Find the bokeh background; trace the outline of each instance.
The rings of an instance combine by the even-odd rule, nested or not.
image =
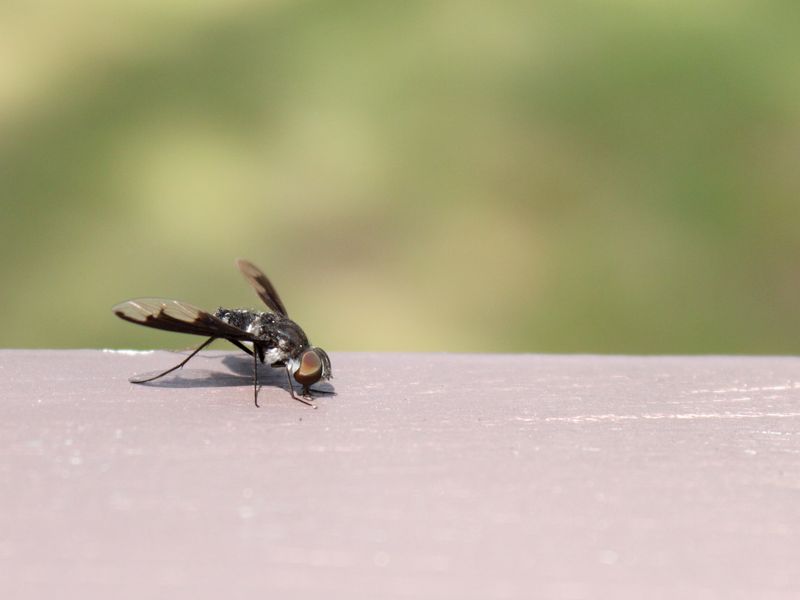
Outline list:
[[[203,307],[258,306],[258,300],[232,265],[235,257],[249,257],[272,277],[290,311],[316,343],[330,350],[409,350],[656,353],[799,353],[800,343],[800,2],[763,0],[677,0],[375,1],[135,0],[41,0],[0,3],[0,347],[187,347],[193,339],[125,324],[112,316],[110,306],[129,297],[156,295],[186,300]]]

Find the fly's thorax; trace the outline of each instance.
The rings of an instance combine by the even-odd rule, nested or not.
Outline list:
[[[243,330],[248,331],[253,321],[260,313],[245,309],[228,309],[220,307],[215,311],[214,316],[220,319],[226,323]]]
[[[273,313],[259,313],[250,324],[247,330],[256,339],[262,341],[267,345],[279,349],[285,356],[297,356],[308,344],[307,337],[299,325],[286,317]]]
[[[218,308],[214,315],[227,323],[246,332],[252,337],[252,341],[260,346],[263,357],[269,363],[285,361],[293,374],[314,372],[314,366],[308,362],[315,360],[316,355],[307,357],[305,364],[303,362],[303,354],[311,348],[306,335],[299,325],[287,317],[276,313],[251,311],[246,309],[232,309]],[[319,359],[322,374],[330,374],[330,363],[325,352],[320,350]]]

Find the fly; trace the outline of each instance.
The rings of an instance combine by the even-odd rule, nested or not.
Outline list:
[[[311,392],[332,393],[322,390],[313,390],[309,387],[318,381],[332,379],[330,360],[325,351],[310,344],[305,333],[299,325],[289,318],[285,307],[273,285],[260,269],[248,261],[239,258],[235,264],[271,312],[262,312],[245,309],[219,308],[212,314],[182,301],[158,298],[139,298],[120,303],[111,309],[119,318],[137,324],[163,330],[205,336],[209,338],[179,364],[157,375],[145,378],[137,377],[130,378],[131,383],[144,383],[156,380],[182,367],[201,350],[215,340],[223,338],[253,357],[254,379],[254,402],[258,408],[258,360],[273,367],[285,369],[292,398],[313,407]],[[292,378],[302,386],[301,397],[295,394]]]

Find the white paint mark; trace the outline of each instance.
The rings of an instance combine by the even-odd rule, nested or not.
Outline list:
[[[420,558],[423,567],[433,571],[447,571],[450,565],[450,561],[448,557],[441,555],[433,555],[429,556],[425,556]]]
[[[599,557],[599,562],[606,565],[613,565],[617,563],[619,557],[618,553],[610,549],[606,549],[601,551]]]
[[[386,552],[380,551],[374,554],[373,563],[378,567],[382,568],[388,566],[390,560],[390,556]]]
[[[121,349],[102,349],[101,352],[104,353],[116,354],[136,356],[134,355],[144,355],[151,354],[155,352],[154,350],[143,350]]]
[[[121,492],[114,492],[111,496],[109,502],[113,510],[122,511],[127,511],[131,509],[133,504],[132,500]]]

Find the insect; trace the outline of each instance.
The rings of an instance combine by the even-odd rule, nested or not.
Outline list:
[[[163,330],[205,336],[209,338],[177,365],[155,376],[145,378],[131,377],[131,383],[144,383],[158,379],[182,367],[201,350],[218,338],[226,340],[253,357],[254,381],[254,402],[258,408],[258,360],[273,367],[285,369],[292,398],[313,407],[310,386],[319,381],[332,379],[330,360],[325,351],[309,344],[308,338],[300,326],[289,318],[285,307],[273,285],[262,271],[247,260],[238,259],[235,264],[271,312],[219,308],[212,314],[185,302],[159,298],[137,298],[118,304],[111,310],[121,319],[137,324]],[[302,386],[301,397],[295,394],[292,378]],[[312,390],[319,393],[333,393],[323,390]]]

